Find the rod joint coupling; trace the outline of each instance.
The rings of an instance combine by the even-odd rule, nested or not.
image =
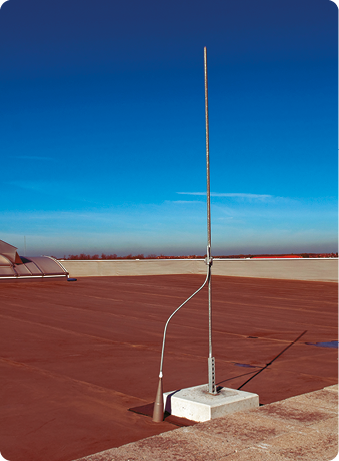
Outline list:
[[[211,266],[212,266],[213,262],[213,257],[211,255],[211,249],[209,245],[207,248],[207,254],[205,260],[205,264]]]

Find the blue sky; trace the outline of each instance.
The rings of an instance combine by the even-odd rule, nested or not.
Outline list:
[[[166,2],[152,0],[98,1],[77,0],[41,1],[8,0],[0,9],[0,148],[3,173],[0,177],[0,238],[18,247],[22,255],[26,236],[27,255],[84,253],[204,254],[206,246],[206,198],[203,46],[208,49],[212,238],[212,254],[337,251],[338,47],[338,8],[331,0],[291,0],[283,1],[173,0]]]

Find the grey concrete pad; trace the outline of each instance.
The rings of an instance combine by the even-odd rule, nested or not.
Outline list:
[[[232,413],[259,407],[259,395],[230,388],[222,387],[215,396],[208,393],[208,384],[183,389],[173,392],[164,393],[164,407],[166,411],[172,415],[188,419],[193,421],[202,422],[221,417]]]

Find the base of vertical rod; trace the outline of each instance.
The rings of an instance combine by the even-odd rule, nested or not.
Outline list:
[[[259,398],[257,394],[250,393],[229,388],[218,388],[218,392],[215,396],[208,393],[208,384],[197,386],[164,393],[165,408],[171,415],[190,420],[200,422],[207,421],[215,418],[219,418],[237,412],[259,407]]]
[[[153,421],[156,422],[162,422],[164,418],[164,413],[163,392],[162,379],[160,376],[158,386],[153,412]]]
[[[213,357],[209,357],[208,360],[208,391],[209,393],[214,395],[218,393],[217,392],[215,382],[215,358]]]

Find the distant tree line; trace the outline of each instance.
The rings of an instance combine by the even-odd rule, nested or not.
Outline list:
[[[193,258],[197,259],[206,257],[206,255],[202,256],[196,255],[186,255],[180,256],[176,255],[174,256],[150,254],[146,256],[143,254],[137,254],[135,255],[129,254],[125,256],[117,256],[117,254],[111,254],[107,255],[102,253],[101,255],[96,254],[92,255],[82,253],[79,255],[74,255],[72,254],[64,257],[63,259],[68,260],[105,260],[128,259],[183,259],[181,258],[188,259],[193,259]]]
[[[88,254],[82,253],[78,255],[72,255],[64,256],[64,260],[111,260],[134,259],[202,259],[206,257],[206,255],[166,255],[162,254],[158,255],[154,254],[149,254],[146,256],[143,254],[137,254],[135,255],[129,254],[125,256],[117,256],[117,254],[106,254],[102,253],[99,257],[99,254],[90,255]],[[303,253],[295,254],[292,253],[288,254],[254,254],[223,255],[213,255],[214,258],[237,259],[241,259],[259,257],[271,257],[301,257],[305,258],[324,257],[338,257],[338,253]]]

